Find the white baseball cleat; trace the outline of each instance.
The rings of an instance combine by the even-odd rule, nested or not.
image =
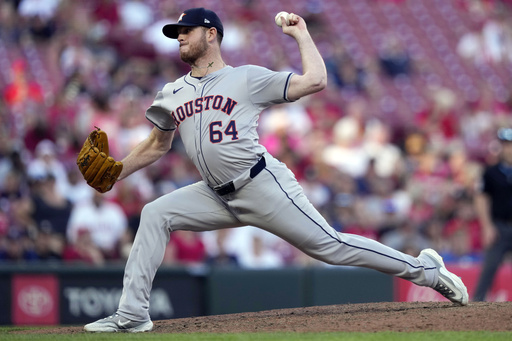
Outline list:
[[[420,256],[424,255],[430,258],[436,266],[438,270],[438,283],[432,288],[452,302],[463,306],[467,305],[469,300],[467,289],[460,278],[454,274],[448,271],[444,264],[442,257],[433,249],[426,249],[420,252]]]
[[[104,318],[92,323],[90,323],[84,326],[84,330],[88,332],[129,332],[134,333],[151,331],[153,327],[153,323],[151,320],[144,322],[138,322],[132,321],[121,316],[116,313],[111,316]]]

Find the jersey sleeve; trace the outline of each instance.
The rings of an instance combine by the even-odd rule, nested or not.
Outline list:
[[[165,108],[164,103],[164,95],[162,91],[159,91],[157,94],[155,99],[150,107],[146,110],[145,117],[155,126],[162,131],[171,131],[176,129],[176,124],[170,110]]]
[[[289,72],[276,72],[263,67],[255,66],[250,66],[247,71],[247,85],[249,92],[250,98],[254,104],[264,107],[285,102],[290,102],[287,96],[289,84],[293,73]]]

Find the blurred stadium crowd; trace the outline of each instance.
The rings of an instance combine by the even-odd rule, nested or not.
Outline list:
[[[365,235],[415,256],[423,247],[434,247],[450,262],[479,262],[481,258],[480,227],[473,208],[473,196],[483,166],[496,162],[498,155],[495,133],[499,127],[512,125],[512,0],[247,0],[209,1],[183,0],[0,0],[0,262],[82,262],[95,265],[126,260],[143,205],[163,194],[199,180],[198,174],[186,157],[179,137],[170,152],[155,164],[118,183],[110,193],[98,195],[86,185],[76,167],[76,155],[87,134],[97,125],[109,134],[112,155],[120,160],[153,128],[143,115],[159,89],[188,71],[188,66],[179,60],[178,45],[160,34],[164,23],[175,21],[186,7],[206,7],[216,11],[224,23],[226,33],[222,48],[228,65],[257,64],[276,70],[300,70],[300,58],[294,40],[282,34],[274,23],[274,15],[283,9],[304,16],[329,69],[328,89],[291,104],[276,106],[263,113],[259,125],[261,141],[267,149],[292,169],[312,202],[339,231]],[[173,233],[164,261],[165,265],[227,264],[249,268],[318,264],[281,240],[253,227],[197,234],[183,231]]]

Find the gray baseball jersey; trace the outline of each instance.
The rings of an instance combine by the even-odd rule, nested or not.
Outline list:
[[[260,113],[270,105],[285,102],[289,80],[292,74],[288,72],[277,73],[258,66],[245,66],[234,68],[228,66],[216,72],[199,79],[188,74],[165,86],[146,113],[146,117],[158,128],[165,131],[178,128],[188,155],[195,165],[206,183],[212,186],[216,186],[231,180],[252,166],[267,150],[258,143],[257,125]]]
[[[178,128],[188,155],[197,167],[204,180],[169,193],[146,205],[142,211],[140,225],[126,267],[118,314],[134,321],[147,321],[149,317],[149,297],[154,276],[162,261],[171,231],[178,230],[202,231],[250,225],[256,226],[279,236],[309,255],[330,264],[358,266],[366,267],[409,280],[421,286],[434,286],[438,277],[436,266],[428,257],[412,257],[364,237],[341,233],[332,228],[308,200],[292,172],[282,163],[273,157],[258,143],[257,122],[260,112],[273,104],[287,102],[287,92],[292,74],[288,72],[275,72],[256,66],[227,67],[199,79],[187,75],[165,86],[146,113],[146,117],[159,129],[164,131]]]

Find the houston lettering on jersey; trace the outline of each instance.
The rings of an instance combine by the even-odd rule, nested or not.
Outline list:
[[[230,115],[238,102],[228,97],[224,99],[224,96],[218,95],[210,95],[208,96],[201,97],[191,101],[187,102],[180,106],[175,109],[171,114],[177,126],[179,126],[186,118],[202,112],[205,110],[219,110],[223,112],[228,115]]]

